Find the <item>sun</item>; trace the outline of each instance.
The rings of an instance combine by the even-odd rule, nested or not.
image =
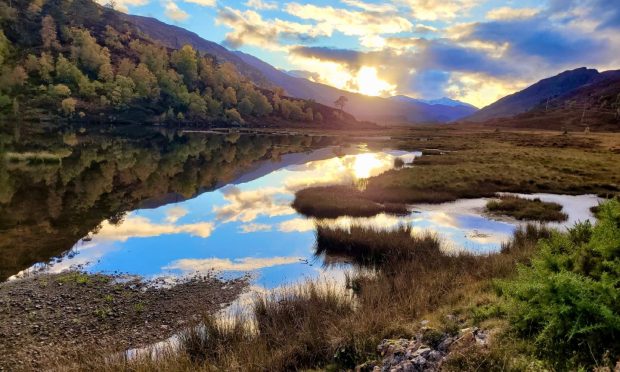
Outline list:
[[[353,171],[354,175],[357,179],[361,179],[368,178],[374,175],[375,170],[379,170],[385,166],[384,162],[379,159],[376,154],[366,153],[368,154],[361,154],[356,156],[353,166]]]
[[[360,68],[357,74],[356,79],[359,93],[370,96],[377,96],[385,93],[392,94],[397,86],[388,83],[385,81],[380,79],[378,76],[376,67],[364,66]]]

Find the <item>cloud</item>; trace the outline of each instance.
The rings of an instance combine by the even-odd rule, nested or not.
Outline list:
[[[170,223],[175,223],[181,218],[188,214],[188,210],[184,208],[176,206],[171,208],[166,211],[166,221]]]
[[[477,0],[404,0],[403,2],[408,5],[414,18],[422,20],[429,20],[433,21],[442,20],[450,20],[464,16],[481,1]]]
[[[490,10],[486,15],[486,18],[492,20],[506,20],[528,18],[532,17],[536,15],[540,12],[540,8],[519,8],[501,7]]]
[[[227,46],[234,48],[238,48],[243,45],[253,45],[268,48],[272,50],[276,50],[285,51],[287,48],[281,45],[283,40],[289,41],[302,42],[312,40],[320,36],[326,36],[330,34],[323,30],[312,25],[293,22],[276,19],[267,21],[263,19],[261,15],[255,11],[251,10],[243,11],[237,10],[230,7],[225,7],[220,9],[216,18],[216,23],[224,25],[232,29],[232,31],[226,34],[224,42]]]
[[[273,10],[278,8],[278,4],[274,2],[265,1],[261,0],[249,0],[244,4],[248,7],[264,10]]]
[[[172,1],[169,1],[165,3],[165,10],[164,12],[165,16],[175,21],[183,21],[189,18],[189,14],[184,11],[178,7],[178,5]]]
[[[288,233],[293,232],[304,232],[311,231],[315,229],[315,224],[314,220],[305,218],[297,218],[281,222],[278,226],[279,231]]]
[[[356,0],[341,0],[342,3],[349,6],[361,9],[366,11],[379,13],[394,12],[398,10],[396,6],[392,4],[387,4],[385,3],[381,4],[367,3],[362,1]]]
[[[391,11],[377,12],[379,11],[353,11],[345,9],[328,6],[318,6],[310,4],[288,3],[285,9],[288,13],[301,19],[316,21],[316,27],[323,30],[330,35],[335,30],[347,35],[358,36],[365,36],[371,34],[375,35],[396,33],[410,31],[413,27],[412,23],[407,19],[402,17]],[[359,6],[371,7],[371,4],[365,4],[359,1],[351,1]]]
[[[296,212],[290,206],[290,200],[278,198],[278,194],[286,193],[286,190],[281,188],[265,188],[257,190],[242,191],[235,186],[229,186],[222,190],[224,197],[228,204],[221,206],[214,206],[213,210],[216,214],[216,218],[224,222],[229,222],[240,221],[248,223],[253,221],[260,215],[266,215],[270,217],[293,214]]]
[[[181,259],[173,262],[169,265],[162,268],[166,270],[179,270],[187,272],[207,272],[212,270],[219,271],[251,271],[263,269],[271,267],[299,263],[304,257],[277,257],[263,258],[245,257],[247,258],[229,259],[214,258],[204,259]]]
[[[242,233],[263,232],[267,232],[272,230],[272,226],[267,224],[249,223],[251,224],[245,224],[240,226],[240,229]]]
[[[188,224],[176,225],[172,223],[159,224],[153,222],[147,218],[138,216],[129,216],[119,225],[113,225],[106,221],[103,222],[100,231],[94,236],[98,240],[120,241],[123,242],[131,238],[145,238],[166,235],[186,233],[197,237],[206,238],[210,236],[214,229],[214,224],[207,222]]]
[[[217,1],[215,0],[183,0],[184,2],[197,4],[198,5],[208,7],[214,7],[217,5]]]

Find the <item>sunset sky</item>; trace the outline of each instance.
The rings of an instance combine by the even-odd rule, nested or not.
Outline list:
[[[295,72],[316,81],[365,94],[387,96],[400,94],[429,99],[447,96],[481,107],[541,79],[568,69],[586,66],[602,70],[620,68],[620,5],[617,0],[550,0],[546,1],[448,0],[402,0],[382,1],[342,0],[338,1],[212,0],[116,0],[117,8],[130,13],[154,17],[190,30],[209,40],[252,54],[281,69]]]

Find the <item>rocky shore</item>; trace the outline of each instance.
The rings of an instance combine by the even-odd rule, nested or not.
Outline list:
[[[432,372],[442,370],[442,366],[452,354],[459,353],[472,348],[487,348],[489,341],[489,332],[475,327],[463,329],[453,334],[442,332],[424,326],[413,339],[384,339],[377,348],[377,353],[383,358],[379,361],[368,362],[356,368],[356,372]]]
[[[236,299],[247,285],[247,279],[225,281],[210,275],[197,277],[173,283],[162,281],[144,281],[137,278],[117,275],[92,275],[79,272],[69,272],[60,274],[44,275],[0,283],[0,371],[40,370],[51,368],[65,360],[82,357],[90,350],[100,350],[121,351],[150,344],[167,338],[197,321],[202,314],[216,312]]]

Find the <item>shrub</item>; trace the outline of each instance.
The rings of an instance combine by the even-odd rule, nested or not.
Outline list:
[[[533,335],[541,354],[549,358],[560,369],[597,365],[604,353],[614,360],[620,356],[620,261],[617,256],[620,251],[620,202],[613,200],[601,205],[598,215],[599,220],[594,227],[588,223],[581,223],[564,233],[557,232],[539,243],[540,250],[532,260],[531,265],[518,267],[518,276],[513,280],[502,282],[500,287],[508,302],[508,310],[512,324],[522,335]]]

